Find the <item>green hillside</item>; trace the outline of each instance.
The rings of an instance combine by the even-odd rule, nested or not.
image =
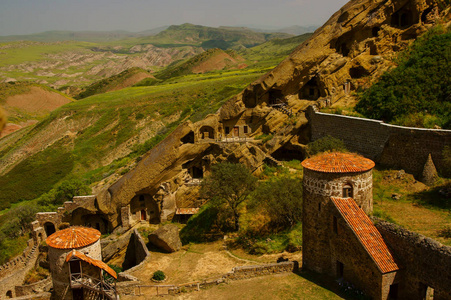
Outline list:
[[[238,55],[239,54],[244,57],[250,62],[262,62],[264,61],[272,63],[277,63],[288,55],[296,48],[305,41],[309,39],[312,35],[312,33],[305,34],[289,38],[282,39],[276,38],[254,47],[238,51]]]
[[[93,96],[67,104],[52,113],[16,143],[12,144],[0,151],[0,157],[6,158],[29,141],[49,134],[55,124],[78,124],[76,133],[70,136],[64,135],[56,142],[19,163],[12,170],[0,177],[0,209],[7,208],[13,203],[34,199],[51,189],[65,178],[82,177],[90,183],[96,182],[120,169],[147,151],[168,134],[181,122],[189,119],[193,121],[201,120],[209,113],[213,113],[228,99],[242,90],[246,85],[260,77],[267,70],[261,69],[252,69],[218,74],[194,75],[148,87],[135,87]],[[149,130],[148,140],[139,142],[139,139],[131,139],[144,130]],[[114,162],[105,164],[105,158],[116,153],[118,148],[125,154],[114,157]]]
[[[104,93],[109,91],[116,90],[134,85],[137,82],[131,82],[128,85],[126,82],[131,80],[135,75],[141,75],[140,78],[146,78],[153,77],[146,71],[140,68],[135,67],[124,71],[118,74],[108,78],[101,80],[90,85],[82,92],[75,98],[78,99],[85,98],[94,95]]]
[[[230,50],[225,51],[217,48],[214,49],[210,49],[189,59],[170,66],[166,68],[160,72],[156,74],[156,78],[167,79],[173,77],[185,75],[195,73],[192,69],[199,66],[202,64],[207,64],[210,62],[209,68],[206,69],[199,73],[235,67],[236,68],[239,61],[245,60],[234,51]],[[225,65],[225,67],[221,68],[222,65]],[[215,58],[219,58],[216,62]]]
[[[451,129],[451,28],[446,29],[438,27],[422,36],[405,52],[399,58],[399,63],[398,67],[385,73],[376,84],[362,94],[356,108],[358,112],[369,118],[378,119],[400,125],[419,127],[433,127],[437,125],[443,128]]]
[[[186,23],[181,25],[174,25],[154,36],[150,37],[135,39],[141,43],[148,43],[163,47],[173,47],[179,45],[199,46],[205,49],[215,48],[219,48],[224,50],[232,48],[248,47],[252,47],[275,38],[287,38],[292,36],[284,33],[266,33],[256,32],[247,28],[223,27],[216,28]]]

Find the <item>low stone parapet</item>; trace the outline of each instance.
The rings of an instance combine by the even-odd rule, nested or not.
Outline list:
[[[52,283],[51,277],[50,276],[47,278],[42,280],[35,283],[28,285],[15,286],[16,297],[20,297],[32,295],[36,295],[36,294],[45,292],[46,290]]]

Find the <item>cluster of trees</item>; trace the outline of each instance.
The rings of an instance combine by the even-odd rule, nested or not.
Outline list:
[[[359,102],[355,108],[358,112],[367,117],[406,126],[425,127],[432,127],[436,125],[446,129],[451,129],[451,30],[440,27],[436,27],[414,42],[411,47],[398,58],[398,67],[386,72],[377,83],[362,93]]]
[[[287,176],[274,177],[272,180],[257,184],[257,178],[252,175],[246,167],[240,164],[235,164],[227,162],[223,162],[213,166],[211,176],[207,177],[202,183],[201,190],[201,195],[210,200],[211,205],[222,210],[229,210],[232,221],[230,228],[234,231],[238,231],[240,227],[239,219],[243,203],[250,198],[250,207],[258,207],[263,208],[269,217],[274,229],[281,230],[291,228],[297,223],[301,221],[302,211],[302,186],[298,178],[294,178]]]
[[[205,178],[202,184],[200,192],[202,197],[209,200],[211,205],[215,211],[210,210],[207,223],[211,224],[212,219],[216,217],[222,225],[223,228],[235,231],[239,231],[240,227],[239,219],[243,204],[246,203],[246,208],[263,210],[265,215],[270,219],[270,226],[275,232],[292,228],[297,224],[301,222],[302,214],[302,185],[299,178],[293,177],[287,174],[272,177],[266,181],[258,182],[257,178],[252,175],[247,168],[240,164],[236,164],[228,162],[223,162],[212,166],[211,175]],[[326,151],[348,152],[343,141],[330,136],[326,136],[308,144],[306,151],[308,156],[313,156]],[[231,220],[230,224],[226,223]]]

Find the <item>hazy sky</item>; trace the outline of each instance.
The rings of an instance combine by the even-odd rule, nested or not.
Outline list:
[[[230,26],[256,26],[270,28],[278,28],[294,25],[322,25],[331,15],[345,4],[349,0],[0,0],[0,35],[28,34],[51,30],[97,30],[104,31],[120,29],[131,31],[141,31],[167,25],[172,25],[186,23],[216,27],[221,25]]]

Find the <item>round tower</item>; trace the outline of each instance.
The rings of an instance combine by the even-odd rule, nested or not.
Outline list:
[[[46,242],[49,247],[48,254],[48,260],[49,260],[54,292],[57,299],[71,300],[79,298],[83,293],[82,289],[75,289],[71,288],[71,277],[82,273],[81,265],[79,261],[68,261],[68,256],[75,250],[80,253],[98,261],[102,261],[100,239],[101,233],[97,230],[92,228],[78,227],[69,227],[69,228],[55,232],[46,239]]]
[[[303,161],[302,165],[304,169],[303,186],[303,263],[304,267],[321,273],[325,270],[330,269],[329,249],[327,236],[336,229],[336,225],[337,220],[330,215],[331,203],[330,197],[334,197],[345,198],[349,197],[354,199],[358,206],[368,214],[372,213],[373,208],[372,187],[372,170],[375,165],[373,161],[356,154],[349,153],[327,152],[310,158]]]

